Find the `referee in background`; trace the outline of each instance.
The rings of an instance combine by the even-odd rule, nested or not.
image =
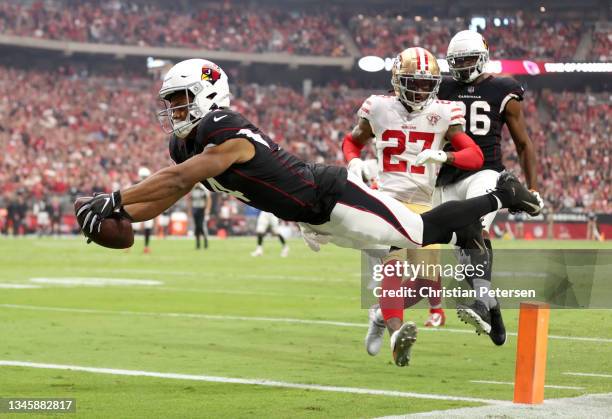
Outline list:
[[[203,236],[204,242],[204,249],[208,248],[208,241],[207,220],[210,215],[210,213],[212,202],[210,193],[204,186],[199,183],[197,183],[191,192],[190,199],[190,211],[192,215],[195,227],[196,249],[201,249],[201,244],[200,237]]]

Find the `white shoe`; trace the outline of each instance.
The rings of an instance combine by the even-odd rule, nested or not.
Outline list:
[[[408,366],[411,356],[411,349],[414,343],[416,342],[417,328],[414,322],[407,322],[402,325],[401,328],[394,332],[391,337],[391,347],[395,364],[400,367]]]
[[[369,321],[369,325],[365,340],[365,347],[369,355],[375,356],[379,353],[381,348],[386,327],[378,303],[369,309],[368,313]]]
[[[264,252],[263,253],[263,248],[260,246],[258,246],[251,254],[252,257],[258,257],[263,256]]]
[[[282,249],[280,255],[280,256],[284,258],[288,257],[289,253],[289,246],[285,245]]]

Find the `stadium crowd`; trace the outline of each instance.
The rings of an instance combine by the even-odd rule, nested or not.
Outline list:
[[[510,18],[486,18],[486,28],[481,32],[490,45],[492,58],[515,59],[531,59],[572,60],[584,29],[584,22],[578,21],[543,19],[538,15],[525,15],[520,12]],[[364,55],[392,56],[403,49],[406,45],[427,45],[429,50],[438,56],[444,56],[449,40],[453,34],[468,27],[469,22],[461,18],[451,19],[443,19],[396,15],[397,16],[371,16],[357,15],[350,20],[349,27],[358,46]]]
[[[81,42],[151,46],[180,47],[255,53],[276,52],[305,55],[345,56],[347,52],[345,44],[340,40],[338,26],[327,14],[300,10],[285,11],[273,8],[226,1],[220,2],[194,3],[189,10],[183,10],[173,3],[171,8],[152,3],[120,0],[106,1],[98,0],[85,2],[69,0],[57,1],[14,2],[14,0],[0,3],[0,33],[12,35]]]
[[[184,2],[173,3],[171,8],[162,2],[145,2],[137,0],[88,1],[66,0],[25,2],[17,0],[0,2],[0,33],[4,34],[80,42],[190,48],[254,53],[277,52],[301,55],[313,55],[337,57],[349,55],[350,48],[341,35],[347,28],[362,55],[392,56],[409,45],[426,45],[437,56],[445,55],[447,43],[454,33],[469,26],[470,18],[445,16],[440,18],[415,16],[411,13],[387,15],[361,13],[355,14],[329,6],[325,13],[294,5],[277,7],[234,0],[218,2],[190,3],[188,9]],[[556,18],[549,14],[519,12],[485,17],[486,27],[483,31],[491,46],[492,57],[510,59],[545,59],[563,61],[572,60],[582,36],[592,25],[581,20]],[[593,47],[588,55],[590,59],[605,60],[610,58],[610,30],[593,32]]]
[[[137,181],[138,167],[145,166],[154,171],[170,163],[166,146],[167,139],[155,120],[157,83],[145,78],[89,76],[65,69],[53,74],[33,70],[29,71],[0,67],[0,142],[3,146],[0,155],[0,208],[21,199],[29,210],[39,201],[49,202],[60,197],[68,204],[75,195],[107,190]],[[601,94],[586,94],[545,92],[528,94],[525,104],[528,128],[538,150],[541,192],[552,210],[575,209],[600,212],[612,212],[609,199],[611,165],[607,140],[611,135],[607,117],[611,111],[608,98]],[[247,84],[235,87],[233,105],[284,147],[305,160],[342,164],[341,138],[356,122],[355,111],[370,92],[339,85],[313,88],[305,93],[287,87]],[[504,145],[507,166],[512,170],[520,171],[514,148],[506,134]],[[564,118],[545,118],[546,109],[563,114]]]
[[[593,31],[592,40],[592,47],[589,56],[591,60],[596,61],[608,62],[612,61],[612,25],[610,25],[608,30],[597,30]]]

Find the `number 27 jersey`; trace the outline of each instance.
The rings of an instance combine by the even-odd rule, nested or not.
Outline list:
[[[372,95],[364,102],[358,112],[358,116],[368,120],[376,139],[375,143],[378,163],[379,189],[384,192],[403,202],[431,206],[432,196],[436,180],[438,167],[434,163],[421,166],[415,166],[416,156],[422,151],[428,149],[441,150],[446,142],[445,135],[451,125],[463,125],[465,122],[463,109],[456,102],[435,100],[425,108],[419,111],[409,112],[396,96]]]

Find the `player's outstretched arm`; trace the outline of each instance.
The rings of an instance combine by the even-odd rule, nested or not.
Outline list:
[[[249,141],[242,138],[236,138],[225,141],[222,145],[212,147],[180,164],[162,169],[142,182],[121,191],[116,191],[110,194],[101,194],[96,196],[79,208],[77,216],[83,218],[82,229],[91,233],[100,227],[101,222],[122,207],[159,201],[174,202],[184,195],[198,182],[222,173],[235,163],[243,163],[249,161],[255,155],[255,148]],[[155,214],[162,205],[160,202],[159,206],[138,207],[132,207],[132,211],[141,211],[146,214],[137,217],[149,218],[151,214]],[[137,214],[128,214],[132,216]]]
[[[124,206],[132,204],[150,202],[168,199],[182,193],[181,197],[188,192],[198,182],[219,175],[228,169],[232,164],[247,162],[255,155],[255,148],[248,140],[240,138],[228,140],[219,146],[212,147],[180,164],[162,169],[142,182],[121,191],[121,201]]]
[[[518,100],[511,99],[507,104],[504,113],[505,119],[516,148],[522,170],[524,174],[528,188],[532,190],[537,190],[537,179],[536,166],[537,162],[536,157],[535,148],[527,132],[521,104]]]
[[[156,217],[172,206],[180,199],[189,192],[189,189],[178,192],[174,195],[161,200],[149,202],[132,204],[123,207],[124,211],[129,215],[133,222],[138,222],[150,220]]]

